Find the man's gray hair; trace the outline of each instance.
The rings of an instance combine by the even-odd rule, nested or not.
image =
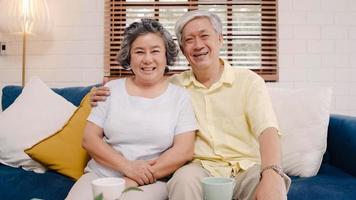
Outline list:
[[[214,29],[218,34],[222,34],[222,23],[220,18],[214,13],[206,11],[200,10],[195,10],[186,13],[178,19],[175,25],[175,32],[180,48],[182,45],[182,33],[183,29],[187,23],[196,18],[207,17],[211,23]]]

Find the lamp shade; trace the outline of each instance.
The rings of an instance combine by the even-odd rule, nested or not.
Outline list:
[[[32,34],[43,33],[49,32],[50,26],[49,12],[46,0],[0,0],[0,31],[7,33],[28,33]]]
[[[46,0],[0,0],[0,31],[6,33],[18,33],[22,34],[23,41],[22,56],[22,86],[25,86],[26,72],[26,42],[27,34],[40,34],[49,31],[50,25],[48,6],[47,5]]]

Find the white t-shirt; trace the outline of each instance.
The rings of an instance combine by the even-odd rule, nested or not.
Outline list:
[[[127,93],[126,86],[126,79],[119,79],[108,82],[106,86],[110,88],[111,94],[105,102],[99,102],[97,107],[93,108],[87,120],[104,129],[104,141],[123,154],[123,156],[129,160],[147,160],[156,158],[173,145],[174,136],[181,133],[197,130],[197,125],[189,94],[184,88],[169,83],[165,92],[159,96],[154,98],[147,98],[136,96],[131,96]],[[92,171],[101,176],[121,176],[121,174],[96,162],[93,158],[87,165],[86,171]]]

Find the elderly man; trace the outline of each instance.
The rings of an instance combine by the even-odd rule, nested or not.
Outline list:
[[[219,57],[219,53],[223,43],[222,26],[221,21],[216,14],[198,10],[185,13],[176,23],[175,30],[181,50],[191,66],[192,70],[170,77],[171,82],[185,87],[191,93],[194,110],[199,124],[199,129],[195,143],[194,160],[176,171],[168,183],[169,200],[197,200],[202,199],[202,189],[200,181],[203,177],[216,176],[233,177],[236,181],[233,198],[238,200],[247,199],[267,199],[272,200],[285,199],[290,183],[289,177],[284,174],[281,167],[281,153],[277,120],[273,110],[267,90],[263,79],[250,70],[233,68],[230,64]],[[91,98],[94,104],[106,91],[103,87]]]

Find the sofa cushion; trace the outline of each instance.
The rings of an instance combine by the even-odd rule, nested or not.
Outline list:
[[[356,177],[356,117],[352,116],[332,115],[330,121],[328,132],[328,147],[327,154],[328,152],[329,163],[345,171],[346,172],[351,174]]]
[[[24,153],[24,149],[28,148],[36,143],[60,130],[72,115],[76,109],[76,107],[61,96],[55,93],[49,88],[39,78],[32,78],[26,85],[23,91],[11,106],[0,114],[0,162],[7,165],[15,167],[22,167],[28,170],[33,170],[37,172],[43,172],[44,170],[43,166],[31,159],[28,155]]]
[[[81,143],[84,130],[87,120],[86,120],[91,110],[90,101],[90,92],[84,98],[80,105],[68,122],[60,131],[38,143],[29,149],[24,151],[33,159],[39,162],[47,168],[58,172],[74,179],[79,179],[82,174],[87,163],[89,159],[89,156],[85,150],[81,147]]]
[[[56,88],[52,88],[53,91],[58,94],[65,98],[65,99],[69,101],[76,106],[79,106],[84,96],[89,92],[92,87],[95,86],[100,86],[98,85],[94,85],[92,86],[82,87],[76,87]],[[15,86],[11,85],[9,86],[5,86],[2,90],[3,95],[1,99],[2,103],[2,110],[4,110],[8,108],[22,92],[22,87],[20,86]]]
[[[347,199],[356,199],[356,179],[352,175],[348,174],[341,170],[331,165],[327,164],[323,164],[318,172],[317,176],[309,177],[308,178],[292,177],[292,183],[290,189],[288,193],[288,200],[301,200],[320,199],[324,200]]]
[[[329,110],[331,101],[331,88],[301,88],[297,89],[277,88],[269,88],[270,93],[273,105],[279,124],[280,130],[282,134],[281,142],[283,155],[282,160],[282,164],[283,168],[288,175],[295,176],[300,176],[307,177],[316,175],[321,164],[323,155],[326,149],[327,137],[327,131],[330,112]]]
[[[15,168],[7,166],[0,164],[0,195],[1,199],[29,199],[27,200],[34,198],[56,200],[63,200],[66,196],[74,183],[70,178],[61,175],[57,173],[52,171],[48,171],[44,173],[39,174],[31,171],[26,171],[20,168]]]
[[[34,198],[56,200],[63,200],[66,196],[74,183],[70,178],[50,170],[42,174],[26,171],[20,168],[14,168],[0,164],[0,199],[30,199]],[[90,90],[94,86],[89,86],[85,87],[71,87],[52,90],[59,94],[78,107],[83,98]],[[3,88],[2,105],[5,110],[12,104],[22,91],[22,87],[18,86],[6,86]]]
[[[6,86],[3,88],[2,89],[2,96],[1,100],[2,104],[2,109],[3,111],[9,107],[21,93],[23,88],[20,86],[14,86],[10,85],[12,86]]]

